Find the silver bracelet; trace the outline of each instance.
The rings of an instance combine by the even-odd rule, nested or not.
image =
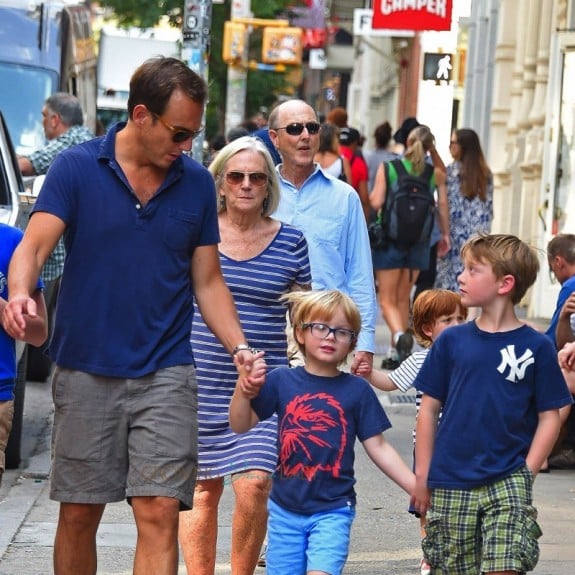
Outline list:
[[[232,351],[232,356],[234,356],[241,351],[248,351],[253,354],[257,351],[248,344],[239,344],[234,347]]]

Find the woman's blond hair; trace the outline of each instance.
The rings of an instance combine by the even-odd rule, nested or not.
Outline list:
[[[434,145],[434,137],[428,126],[423,125],[419,125],[410,132],[406,141],[406,149],[404,155],[406,159],[410,160],[413,166],[413,170],[416,175],[420,175],[425,170],[425,159],[427,151]]]

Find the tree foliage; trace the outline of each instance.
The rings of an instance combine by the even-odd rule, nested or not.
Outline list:
[[[208,139],[223,131],[225,123],[225,110],[227,79],[227,65],[221,60],[224,22],[230,18],[230,1],[223,4],[212,4],[212,15],[210,61],[208,79],[210,88],[206,122]],[[102,6],[112,9],[119,25],[125,27],[134,26],[144,28],[155,26],[163,16],[168,16],[171,26],[182,27],[183,0],[101,0]],[[250,70],[248,74],[246,101],[246,117],[250,117],[262,108],[269,108],[275,101],[280,93],[294,91],[284,73]],[[292,6],[303,2],[296,0],[251,0],[251,9],[255,17],[269,19],[275,18],[286,10],[288,5]],[[261,35],[257,30],[251,35],[250,56],[256,60],[260,60]]]

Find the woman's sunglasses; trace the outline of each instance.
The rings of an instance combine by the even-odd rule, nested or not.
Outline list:
[[[250,172],[230,171],[225,174],[226,182],[231,185],[239,185],[243,183],[246,176],[247,176],[251,185],[258,186],[262,186],[266,184],[268,180],[268,175],[263,172]]]
[[[305,123],[295,122],[291,123],[284,127],[276,128],[276,130],[280,130],[285,129],[287,134],[294,136],[298,136],[302,134],[304,129],[307,129],[308,133],[311,135],[319,134],[318,133],[320,129],[320,124],[316,122],[307,122]]]
[[[182,143],[188,140],[196,137],[202,132],[204,128],[202,127],[196,130],[191,131],[178,128],[173,126],[167,122],[160,116],[154,112],[150,111],[151,115],[156,119],[159,120],[162,125],[170,131],[172,132],[172,141],[175,143]]]

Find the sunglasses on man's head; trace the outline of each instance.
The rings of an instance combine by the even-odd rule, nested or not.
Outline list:
[[[161,124],[170,131],[172,132],[172,141],[175,143],[182,143],[188,140],[196,137],[203,131],[204,127],[191,131],[179,128],[173,126],[167,122],[159,115],[151,111],[150,110],[151,115],[156,119],[160,121]]]
[[[225,174],[226,180],[228,184],[233,185],[239,185],[243,183],[246,176],[247,176],[251,185],[258,186],[262,186],[266,184],[268,180],[268,175],[263,172],[250,172],[230,171]]]
[[[309,122],[303,123],[299,122],[295,122],[287,125],[287,126],[276,128],[276,130],[280,130],[285,129],[287,134],[294,136],[298,136],[302,134],[304,129],[307,129],[308,133],[311,135],[319,134],[318,133],[320,129],[320,124],[316,122]]]

